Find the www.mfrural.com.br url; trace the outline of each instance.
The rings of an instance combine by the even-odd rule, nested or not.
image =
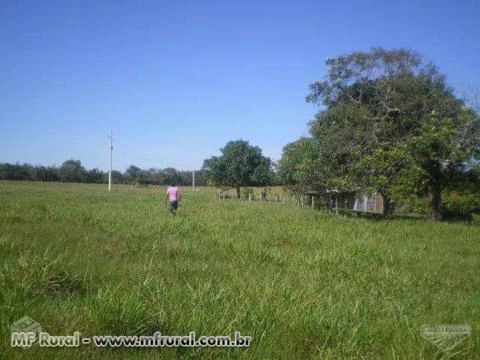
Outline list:
[[[237,330],[234,334],[233,340],[230,336],[221,335],[219,336],[197,336],[194,330],[187,335],[163,335],[159,331],[149,336],[138,335],[130,336],[117,336],[109,335],[101,336],[83,337],[79,332],[75,332],[71,335],[63,336],[52,335],[46,332],[13,332],[11,335],[11,346],[15,347],[28,348],[33,346],[46,347],[79,347],[83,345],[92,345],[98,347],[168,347],[249,347],[251,343],[252,337],[242,335]]]

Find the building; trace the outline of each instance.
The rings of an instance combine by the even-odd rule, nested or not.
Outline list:
[[[310,206],[313,201],[317,208],[324,208],[330,210],[351,210],[361,212],[383,213],[383,199],[380,193],[376,193],[369,195],[363,194],[353,191],[342,191],[334,189],[328,189],[321,191],[311,191],[306,193]]]

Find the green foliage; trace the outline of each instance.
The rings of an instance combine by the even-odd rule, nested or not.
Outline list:
[[[102,183],[104,180],[104,173],[101,171],[97,169],[94,169],[90,170],[86,173],[85,180],[86,183]]]
[[[357,162],[352,164],[351,171],[356,177],[361,179],[360,187],[367,193],[373,193],[378,192],[395,202],[399,202],[414,194],[415,188],[422,188],[424,179],[422,169],[418,167],[411,153],[407,150],[406,146],[399,146],[389,149],[376,148],[370,154],[366,154]]]
[[[20,164],[0,163],[0,180],[18,180],[41,181],[53,181],[95,183],[108,183],[108,172],[104,172],[98,169],[94,169],[88,170],[84,169],[79,160],[67,160],[60,168],[54,167],[34,166],[27,164]],[[115,184],[133,184],[138,183],[142,184],[163,185],[174,182],[179,185],[192,185],[192,171],[184,171],[171,168],[159,169],[151,168],[145,171],[134,165],[132,165],[123,173],[117,170],[112,170],[112,182]],[[205,172],[196,170],[195,173],[195,185],[202,186],[206,184]]]
[[[438,165],[446,169],[460,166],[473,156],[478,156],[477,152],[480,146],[480,123],[476,114],[468,108],[463,107],[458,109],[458,112],[455,117],[443,117],[434,110],[432,110],[431,114],[426,116],[421,126],[416,129],[412,137],[409,138],[407,142],[417,162],[428,174],[432,174]]]
[[[472,220],[472,217],[475,212],[480,213],[480,197],[479,193],[463,193],[456,191],[446,190],[442,198],[442,205],[443,217],[446,219],[455,219]]]
[[[440,218],[441,192],[451,173],[461,170],[465,162],[477,156],[480,148],[480,117],[453,95],[453,90],[447,87],[444,76],[432,65],[423,63],[419,54],[403,49],[389,51],[376,47],[369,52],[357,52],[327,60],[328,73],[325,79],[311,85],[307,101],[324,106],[311,124],[311,135],[318,145],[318,162],[327,174],[326,183],[339,189],[366,192],[380,191],[387,203],[404,200],[414,194],[428,194],[430,216],[434,219]]]
[[[256,146],[251,146],[247,141],[241,140],[228,142],[221,150],[222,155],[218,157],[215,156],[204,161],[202,169],[207,172],[207,176],[211,183],[217,186],[230,187],[236,188],[238,197],[240,197],[240,186],[265,186],[271,183],[274,177],[271,160],[263,156],[260,148]]]
[[[315,187],[319,188],[324,176],[321,166],[316,165],[319,159],[315,141],[311,138],[301,138],[295,142],[288,144],[283,148],[282,157],[278,164],[278,173],[283,183],[291,188],[293,192],[299,194]]]
[[[0,179],[7,180],[29,180],[33,181],[37,180],[44,181],[59,181],[58,169],[54,167],[34,166],[27,164],[20,164],[0,163]]]
[[[60,180],[63,182],[83,182],[86,176],[86,172],[85,168],[81,164],[81,160],[75,160],[71,159],[64,162],[59,170]]]
[[[127,169],[125,173],[125,175],[127,179],[128,182],[133,183],[140,182],[141,178],[141,169],[138,167],[134,165],[130,165]]]

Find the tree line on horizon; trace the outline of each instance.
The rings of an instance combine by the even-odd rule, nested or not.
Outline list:
[[[70,159],[64,162],[60,167],[23,164],[0,163],[0,180],[21,180],[34,181],[88,183],[108,183],[108,171],[102,171],[98,169],[85,169],[79,160]],[[117,184],[161,185],[167,185],[173,183],[182,186],[192,185],[192,171],[178,170],[174,168],[170,167],[163,169],[149,168],[151,169],[142,169],[134,165],[131,165],[123,172],[116,170],[112,170],[112,183]],[[195,172],[195,184],[199,186],[206,186],[206,179],[204,171],[199,170]]]
[[[379,47],[366,52],[355,52],[326,60],[327,74],[324,79],[311,84],[306,101],[320,108],[309,123],[310,134],[284,146],[281,159],[276,164],[262,154],[262,150],[242,139],[228,142],[220,151],[221,155],[204,160],[201,170],[195,172],[196,185],[210,185],[235,189],[240,199],[240,187],[282,185],[298,194],[331,190],[349,193],[366,194],[381,193],[384,216],[391,217],[398,204],[420,204],[416,211],[425,211],[432,220],[439,220],[452,214],[469,214],[480,209],[480,105],[470,104],[457,96],[455,90],[447,85],[446,78],[433,64],[425,62],[418,53],[404,49],[385,50]],[[67,160],[60,168],[14,164],[0,164],[0,179],[103,183],[107,183],[108,173],[97,170],[85,170],[79,160]],[[173,168],[143,170],[132,164],[125,172],[113,171],[113,183],[133,183],[159,185],[173,183],[181,185],[192,185],[192,171],[180,171]]]

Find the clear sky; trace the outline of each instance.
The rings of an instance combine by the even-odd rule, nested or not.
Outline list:
[[[434,1],[321,1],[208,1],[114,1],[104,0],[86,1],[13,0],[0,2],[0,162],[15,162],[58,166],[67,159],[79,159],[86,168],[108,169],[108,133],[112,128],[114,136],[114,168],[123,171],[132,163],[143,168],[172,166],[181,169],[199,168],[203,160],[219,153],[219,149],[229,140],[244,139],[262,148],[264,154],[277,161],[285,144],[308,134],[308,123],[317,109],[305,102],[309,84],[325,76],[325,58],[378,46],[387,48],[406,47],[421,53],[425,59],[436,64],[455,88],[480,85],[480,0]]]

